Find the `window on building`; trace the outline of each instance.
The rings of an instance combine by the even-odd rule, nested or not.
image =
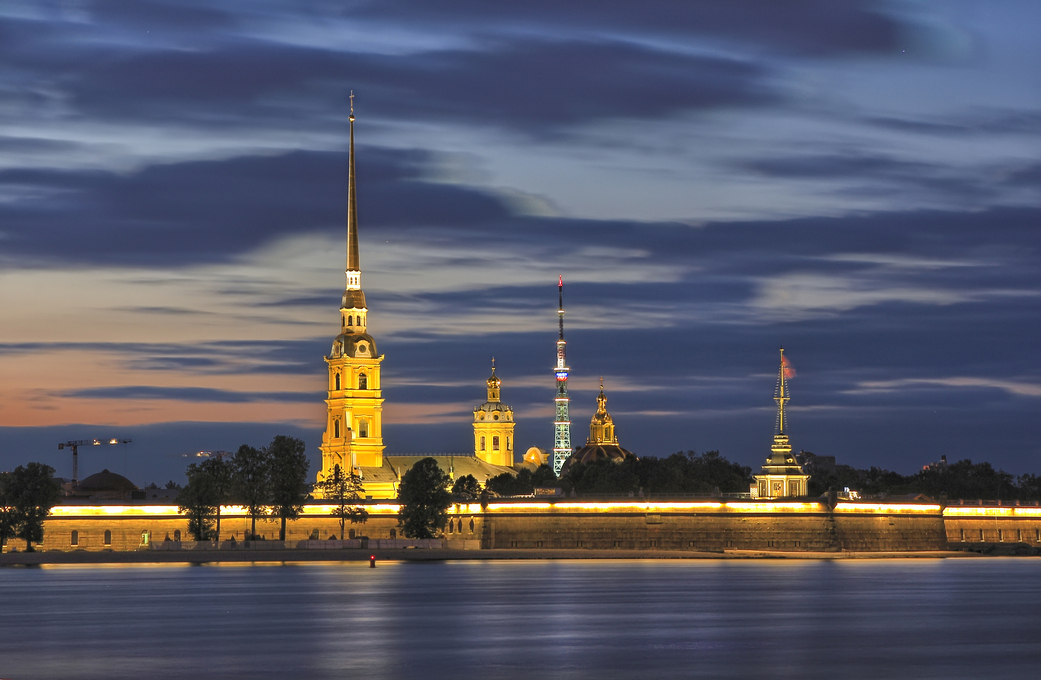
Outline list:
[[[475,522],[473,518],[471,518],[469,524],[469,533],[473,534],[475,530]]]
[[[448,524],[448,532],[449,534],[453,534],[455,529],[455,525],[453,521],[449,521]]]
[[[981,542],[984,541],[984,531],[985,530],[981,529],[979,531],[979,539]]]
[[[334,438],[340,438],[340,423],[339,419],[334,419]]]
[[[390,532],[390,537],[391,539],[395,539],[396,537],[396,531],[395,529],[391,529]]]
[[[72,530],[71,535],[70,544],[73,546],[78,546],[78,530]]]
[[[367,375],[364,373],[359,374],[359,389],[364,390],[368,389]]]
[[[1001,542],[1003,541],[1003,531],[1000,529],[998,529],[997,532],[998,541]]]
[[[536,541],[536,547],[538,548],[542,548],[543,546],[543,541],[539,540],[541,541]]]
[[[347,326],[353,326],[353,318],[352,316],[348,316],[347,319]]]
[[[364,438],[369,436],[368,431],[368,421],[362,419],[359,423],[359,436]]]
[[[112,540],[112,534],[110,530],[106,530],[104,533],[104,545],[111,546]]]
[[[179,529],[174,531],[174,541],[181,541],[181,532]]]
[[[355,538],[356,534],[354,529],[350,529],[348,533],[348,538],[352,540]]]
[[[479,447],[480,451],[485,451],[486,449],[486,438],[483,436],[480,437]]]
[[[960,541],[964,542],[965,540],[965,532],[964,528],[963,528],[959,530],[960,532]]]
[[[149,546],[150,542],[150,532],[146,530],[141,532],[140,542],[140,546],[144,547]]]
[[[506,448],[507,452],[512,450],[511,445],[511,439],[508,435],[506,438]]]
[[[1022,531],[1021,529],[1017,529],[1017,542],[1022,542]]]
[[[604,435],[605,439],[610,439],[612,438],[611,431],[612,430],[611,426],[606,426],[604,431]]]
[[[500,440],[499,436],[492,436],[492,450],[497,452],[500,448]]]
[[[341,388],[341,377],[339,373],[335,374],[334,382],[335,386],[334,389],[336,390],[340,390]]]

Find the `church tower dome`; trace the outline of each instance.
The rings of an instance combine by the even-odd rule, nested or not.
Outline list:
[[[474,451],[477,458],[493,465],[510,466],[514,465],[514,434],[515,422],[512,408],[500,401],[501,379],[495,374],[495,362],[493,357],[491,374],[487,381],[487,401],[474,409]]]

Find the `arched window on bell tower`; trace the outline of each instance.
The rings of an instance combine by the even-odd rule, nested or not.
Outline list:
[[[368,431],[368,420],[359,420],[359,437],[363,438],[367,438],[369,436]]]
[[[334,419],[334,438],[339,438],[340,436],[340,423],[339,419]]]
[[[333,388],[336,390],[340,390],[341,388],[341,377],[338,371],[335,375],[334,382],[335,387]]]
[[[492,437],[492,450],[497,452],[500,448],[500,439],[497,435]]]
[[[349,315],[347,317],[347,321],[346,325],[349,326],[353,326],[353,316]]]
[[[480,450],[485,452],[486,448],[486,440],[485,436],[481,436],[480,439]]]
[[[368,389],[367,382],[367,376],[364,372],[359,375],[359,389],[364,390]]]

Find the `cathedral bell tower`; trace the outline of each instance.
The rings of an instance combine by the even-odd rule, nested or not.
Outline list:
[[[515,425],[512,408],[500,402],[501,380],[496,376],[493,358],[491,375],[487,381],[487,401],[474,409],[474,451],[477,458],[492,465],[514,466],[514,429]]]
[[[338,463],[345,472],[367,467],[383,466],[382,403],[380,366],[384,356],[378,354],[375,341],[367,332],[367,305],[362,288],[357,225],[353,93],[351,98],[349,164],[347,208],[347,231],[346,284],[340,307],[341,332],[333,341],[330,356],[324,357],[329,369],[327,426],[321,442],[322,468],[317,477],[318,481],[323,481]]]

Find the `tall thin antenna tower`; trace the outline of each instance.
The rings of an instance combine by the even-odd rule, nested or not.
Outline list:
[[[553,454],[553,468],[558,477],[565,461],[572,453],[570,433],[569,402],[567,387],[569,369],[566,364],[566,343],[564,339],[564,310],[562,300],[563,283],[561,275],[558,281],[558,296],[559,300],[558,311],[559,335],[557,343],[557,363],[555,369],[555,375],[557,388],[555,400],[555,436]]]

